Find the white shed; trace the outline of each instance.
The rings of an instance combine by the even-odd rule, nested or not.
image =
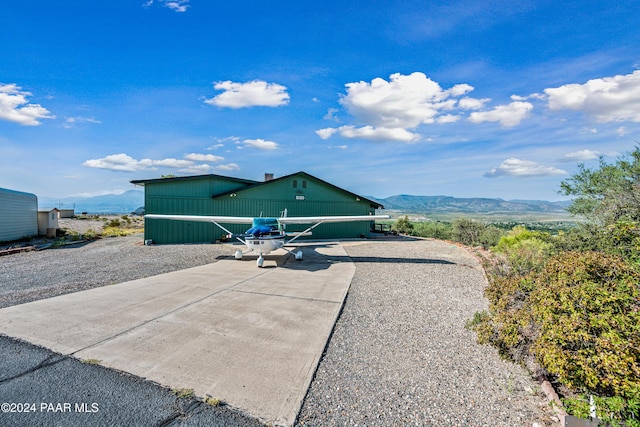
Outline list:
[[[43,209],[38,211],[38,233],[47,237],[56,237],[56,231],[58,227],[59,210],[56,208],[51,209]]]
[[[38,235],[38,214],[37,199],[36,195],[2,188],[0,188],[0,241],[10,241],[32,236]]]

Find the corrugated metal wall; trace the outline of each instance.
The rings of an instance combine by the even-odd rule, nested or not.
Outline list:
[[[21,238],[38,234],[37,209],[37,198],[34,194],[26,193],[0,188],[0,241],[8,241],[17,240]]]
[[[352,194],[327,184],[306,174],[302,173],[254,186],[244,183],[223,180],[214,176],[205,176],[201,179],[166,181],[145,184],[145,205],[146,213],[236,216],[257,217],[255,216],[278,217],[286,208],[288,216],[368,215],[372,211],[369,200],[361,200]],[[213,242],[226,234],[213,224],[175,221],[147,220],[145,227],[145,239],[150,239],[157,243],[188,243]],[[323,224],[314,229],[312,239],[348,238],[368,236],[371,223],[365,222]],[[245,225],[228,225],[228,229],[235,233],[242,233],[249,227]],[[289,225],[286,231],[303,231],[307,226],[301,225]]]

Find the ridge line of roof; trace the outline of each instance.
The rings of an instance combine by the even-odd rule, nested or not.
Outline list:
[[[363,196],[357,194],[343,188],[337,186],[333,184],[315,176],[303,171],[299,171],[294,173],[286,175],[266,181],[256,181],[256,183],[240,189],[232,190],[222,193],[214,195],[213,198],[223,197],[223,196],[240,192],[258,187],[264,185],[290,178],[296,175],[305,175],[341,191],[348,193],[362,200],[368,201],[371,204],[377,206],[376,210],[377,209],[382,209],[385,207],[383,205],[375,201]]]
[[[129,182],[135,185],[139,185],[144,186],[145,183],[158,182],[167,182],[167,180],[182,180],[199,179],[211,177],[228,179],[234,181],[253,184],[261,182],[259,181],[251,180],[243,178],[232,177],[223,175],[213,174],[203,174],[201,175],[180,176],[172,177],[147,179],[137,180],[132,180]]]

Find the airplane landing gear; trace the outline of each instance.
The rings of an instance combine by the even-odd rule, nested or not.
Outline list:
[[[303,256],[303,252],[300,250],[298,250],[295,254],[295,259],[298,260],[302,260]]]
[[[237,250],[234,255],[234,258],[237,260],[241,260],[243,256],[243,252],[241,250]]]
[[[261,255],[260,255],[257,260],[257,266],[261,268],[262,266],[263,268],[264,261],[264,257]]]

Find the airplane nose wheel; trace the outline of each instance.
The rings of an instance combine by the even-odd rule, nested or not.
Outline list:
[[[264,259],[262,255],[261,254],[257,260],[257,266],[261,268],[262,266],[263,268],[264,260]]]
[[[300,250],[298,250],[295,254],[295,259],[298,260],[302,260],[303,256],[303,252]]]
[[[241,250],[237,250],[234,255],[234,258],[237,260],[241,260],[243,255],[242,251]]]

